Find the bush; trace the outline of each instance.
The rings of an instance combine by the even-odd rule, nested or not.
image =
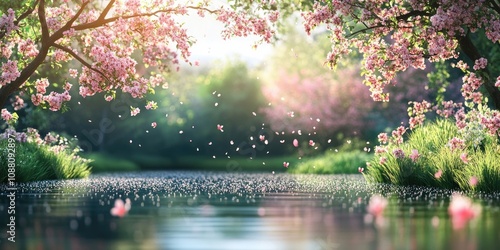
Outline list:
[[[44,180],[55,179],[62,179],[83,178],[90,175],[90,169],[88,165],[88,160],[79,157],[74,154],[63,150],[57,153],[53,151],[47,145],[39,145],[33,142],[19,142],[15,141],[15,182],[24,182]],[[4,183],[8,182],[8,156],[9,152],[8,147],[9,142],[6,138],[0,141],[0,182]]]
[[[358,173],[358,168],[360,167],[364,168],[367,161],[371,160],[371,155],[362,151],[354,150],[355,151],[341,152],[337,152],[327,151],[324,155],[309,159],[299,163],[296,168],[290,168],[290,173],[303,173],[326,174],[349,174]]]
[[[500,190],[500,147],[496,138],[483,131],[481,142],[465,140],[463,148],[451,149],[449,142],[454,138],[460,138],[461,134],[451,120],[439,120],[420,127],[411,132],[406,141],[400,145],[390,144],[382,147],[387,151],[380,152],[370,161],[365,174],[367,180],[373,182],[380,182],[401,185],[418,185],[467,190],[494,191]],[[404,151],[404,156],[397,158],[394,153],[394,149]],[[409,156],[418,152],[418,159],[412,160]],[[478,180],[477,186],[470,180],[474,178]],[[437,178],[436,173],[441,173]]]

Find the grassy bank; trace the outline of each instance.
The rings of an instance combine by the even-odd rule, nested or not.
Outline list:
[[[137,171],[140,170],[139,166],[135,163],[129,160],[100,153],[93,153],[85,156],[86,158],[91,159],[90,165],[93,173],[108,172],[133,171]]]
[[[469,140],[465,139],[462,147],[457,148],[451,147],[450,140],[463,137],[451,121],[441,120],[436,122],[427,124],[414,130],[403,144],[399,145],[391,144],[385,147],[385,151],[376,155],[365,172],[365,177],[370,181],[376,182],[391,183],[399,185],[418,185],[467,190],[500,191],[500,146],[496,137],[489,135],[485,131],[481,131]],[[403,154],[395,154],[395,150],[402,150]]]
[[[13,142],[6,139],[0,141],[0,182],[5,183],[9,181],[8,175],[9,167],[8,162],[11,162],[11,167],[15,168],[15,177],[13,178],[15,182],[24,182],[55,179],[62,179],[83,178],[89,176],[90,172],[88,162],[81,158],[77,157],[73,154],[64,151],[56,153],[47,146],[34,143],[24,142],[26,143]],[[9,159],[16,159],[14,161]]]
[[[85,156],[92,160],[91,164],[93,172],[113,172],[126,171],[149,170],[196,170],[219,171],[227,171],[264,172],[268,171],[283,172],[288,170],[283,167],[283,162],[290,162],[290,168],[297,166],[300,161],[295,157],[259,157],[252,159],[242,157],[222,158],[215,158],[196,156],[182,156],[174,158],[170,158],[157,156],[139,155],[135,155],[127,157],[113,156],[100,153],[95,153]]]
[[[351,174],[358,173],[358,167],[365,168],[367,161],[371,160],[372,155],[359,150],[352,150],[354,151],[342,152],[336,152],[328,151],[323,155],[308,159],[306,159],[298,164],[295,168],[290,168],[290,172],[295,173],[329,174]]]
[[[357,151],[341,152],[328,152],[323,155],[311,158],[303,158],[300,160],[295,156],[259,157],[252,159],[242,157],[222,158],[214,158],[198,156],[183,156],[175,158],[168,158],[156,156],[138,155],[132,156],[127,159],[123,157],[111,156],[104,154],[95,153],[87,156],[93,160],[91,164],[94,172],[110,172],[125,171],[148,170],[196,170],[219,171],[270,172],[310,173],[319,174],[347,174],[358,173],[358,167],[365,167],[367,161],[371,160],[372,155],[358,150]],[[289,169],[283,166],[284,161],[289,163]]]

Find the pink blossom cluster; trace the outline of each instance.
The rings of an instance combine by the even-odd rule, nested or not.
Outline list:
[[[16,20],[15,13],[13,9],[9,8],[7,11],[7,13],[4,13],[0,18],[0,30],[3,32],[5,32],[5,35],[8,36],[12,33],[11,32],[16,30],[19,28],[15,25],[14,21]]]
[[[399,145],[403,143],[403,136],[407,130],[408,129],[403,126],[399,126],[399,127],[392,131],[392,141],[394,144]]]
[[[0,76],[0,87],[6,85],[15,80],[20,76],[20,73],[17,65],[17,61],[13,61],[9,60],[1,65],[2,72]]]
[[[31,39],[27,39],[25,40],[21,40],[18,44],[18,49],[20,53],[27,57],[33,57],[37,56],[39,52],[36,46],[32,40]]]
[[[473,69],[477,71],[477,70],[484,69],[487,67],[487,63],[488,63],[486,58],[481,58],[477,60],[476,59],[473,67]]]
[[[387,153],[388,151],[386,146],[375,146],[375,154],[380,154]]]
[[[394,149],[392,153],[393,153],[394,157],[396,157],[398,159],[402,159],[406,156],[405,155],[404,151],[400,148],[395,148],[397,149]]]
[[[140,113],[140,109],[139,108],[135,108],[131,107],[131,116],[135,116],[139,114]]]
[[[417,149],[413,149],[410,155],[409,156],[410,159],[414,162],[416,162],[419,158],[421,156],[418,151]]]
[[[36,91],[38,94],[42,94],[42,95],[46,93],[46,88],[50,86],[50,84],[47,78],[40,78],[42,79],[37,79],[34,84],[35,86]]]
[[[440,107],[436,106],[433,108],[437,111],[435,112],[442,117],[446,118],[453,117],[456,113],[457,115],[458,110],[462,110],[463,112],[462,106],[464,105],[461,103],[456,103],[452,101],[443,101]]]
[[[28,138],[26,133],[20,132],[16,132],[15,129],[11,128],[7,128],[3,133],[0,133],[0,140],[4,139],[13,138],[17,141],[20,142],[26,142]]]
[[[388,141],[388,137],[387,133],[380,133],[378,136],[378,141],[382,144],[386,144]]]
[[[145,107],[147,110],[153,110],[157,108],[158,107],[157,103],[153,101],[149,101]]]
[[[500,112],[497,110],[496,110],[489,112],[492,114],[488,115],[485,115],[480,118],[481,120],[481,124],[484,125],[488,132],[492,135],[499,135],[500,137]]]
[[[457,150],[461,150],[465,148],[465,141],[462,139],[455,137],[449,141],[447,145],[452,151]]]
[[[45,95],[47,91],[46,89],[50,86],[50,84],[47,78],[42,78],[36,80],[34,84],[35,86],[36,93],[31,95],[31,99],[32,103],[36,106],[46,103],[51,111],[58,111],[62,107],[63,103],[71,100],[71,96],[69,92],[70,88],[71,88],[71,84],[65,83],[63,87],[64,91],[62,93],[58,93],[54,91],[51,92],[47,95]]]
[[[241,15],[242,14],[232,10],[226,9],[220,9],[217,16],[217,20],[225,24],[225,28],[222,33],[224,38],[228,38],[232,36],[236,36],[245,37],[251,35],[256,35],[262,38],[262,40],[266,42],[270,42],[275,33],[270,24],[276,21],[278,17],[279,13],[277,12],[272,12],[267,20],[262,18],[258,18]]]
[[[73,9],[67,4],[62,4],[56,7],[46,7],[46,19],[47,25],[50,31],[56,31],[58,30],[75,15],[75,13]]]
[[[467,75],[463,77],[462,93],[462,94],[465,98],[465,100],[471,100],[475,103],[482,103],[482,95],[480,92],[476,92],[483,83],[483,79],[479,76],[473,72],[472,72]]]
[[[51,111],[57,111],[61,108],[63,103],[68,101],[71,100],[71,96],[67,90],[62,93],[58,93],[53,91],[48,95],[43,96],[42,101],[47,103]]]
[[[3,108],[2,110],[1,108],[1,115],[2,119],[6,121],[6,122],[10,121],[13,117],[12,115],[7,109]]]
[[[463,107],[458,110],[455,115],[456,125],[461,133],[473,141],[473,144],[477,146],[481,141],[484,137],[486,132],[492,136],[500,135],[500,112],[497,110],[491,110],[485,107],[482,107],[481,111],[473,109],[466,113]]]
[[[15,111],[20,110],[26,106],[25,101],[24,103],[24,99],[23,99],[18,95],[17,94],[14,98],[14,102],[13,100],[12,105]]]
[[[431,107],[430,103],[424,100],[425,101],[419,102],[410,102],[413,106],[408,108],[408,113],[410,117],[409,123],[410,127],[410,129],[412,129],[420,125],[422,125],[425,119],[425,114],[429,111]]]

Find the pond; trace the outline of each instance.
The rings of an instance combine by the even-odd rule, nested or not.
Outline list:
[[[366,183],[361,175],[292,175],[284,173],[154,172],[99,174],[83,180],[45,181],[19,185],[15,191],[15,243],[10,242],[7,225],[10,221],[8,196],[10,192],[5,186],[1,186],[2,203],[0,207],[0,249],[215,249],[421,249],[494,249],[500,241],[500,200],[498,194],[475,193],[468,195],[483,206],[479,217],[462,229],[453,230],[447,210],[452,191],[418,187],[398,187],[390,185]],[[381,194],[388,198],[389,203],[385,210],[382,223],[372,223],[366,213],[366,208],[372,194]],[[110,214],[116,199],[126,200],[130,198],[131,208],[127,215],[119,218]]]

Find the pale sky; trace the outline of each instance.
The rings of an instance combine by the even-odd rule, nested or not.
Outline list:
[[[272,45],[263,43],[259,45],[255,50],[252,45],[259,40],[258,37],[235,37],[225,41],[220,34],[224,26],[210,16],[206,16],[202,18],[195,14],[188,18],[184,19],[185,23],[184,27],[188,29],[188,34],[194,37],[197,41],[191,48],[191,62],[199,61],[201,66],[212,61],[230,58],[238,58],[252,65],[258,64],[271,54],[272,50]]]

